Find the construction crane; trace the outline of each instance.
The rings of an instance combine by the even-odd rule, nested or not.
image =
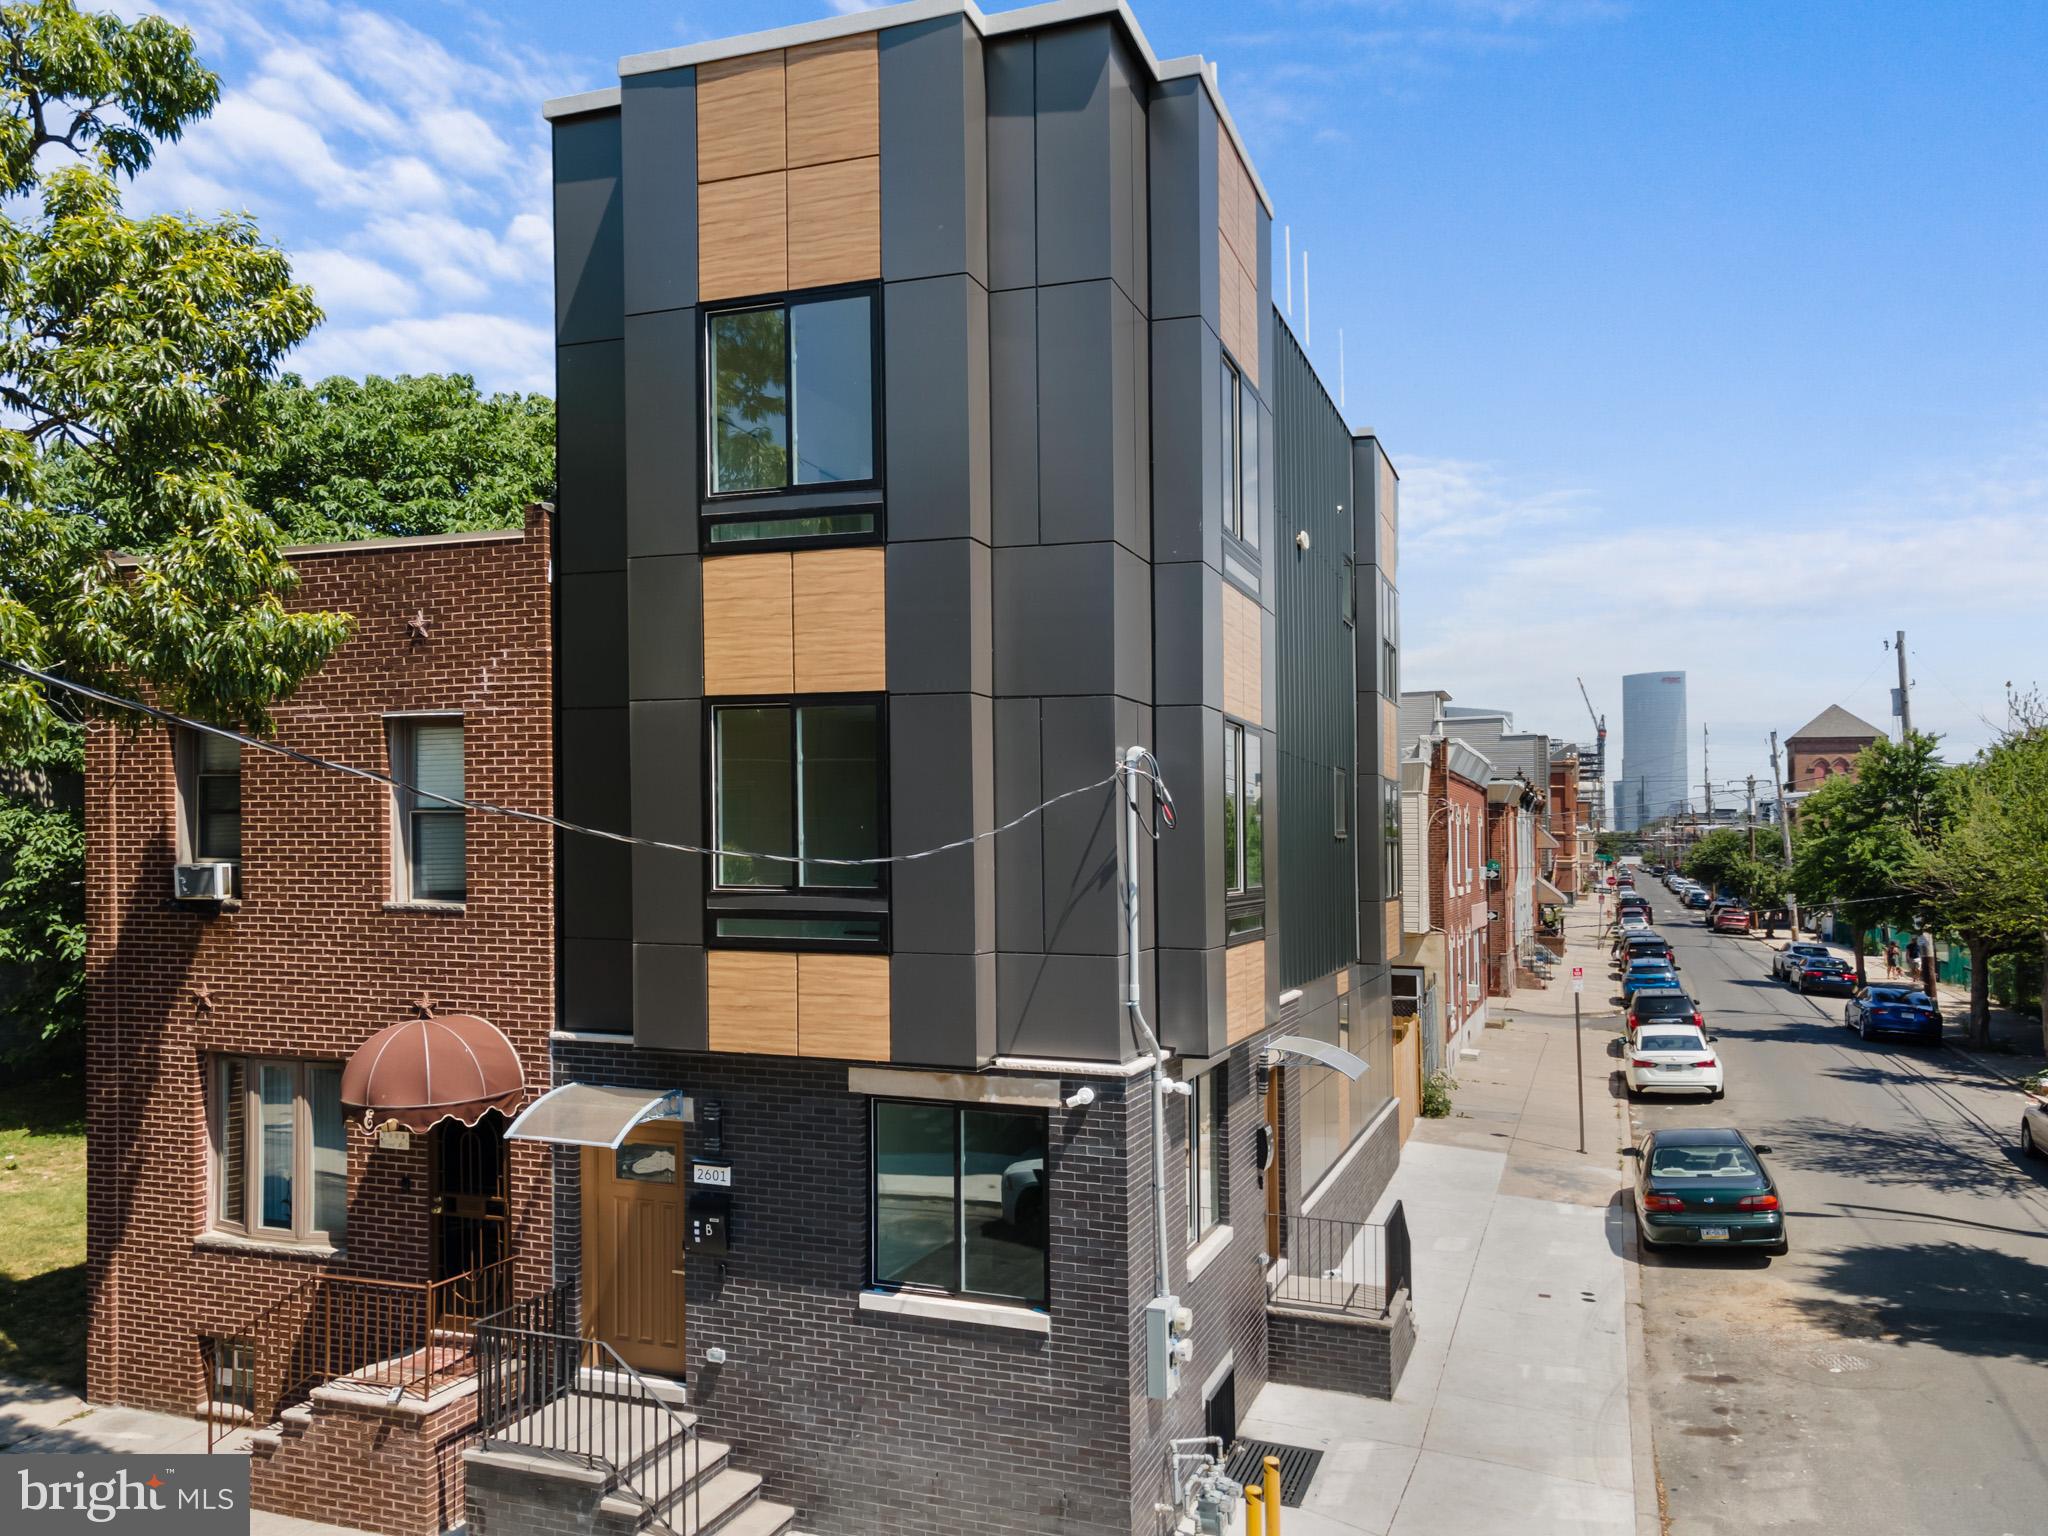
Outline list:
[[[1576,680],[1596,731],[1595,772],[1598,794],[1593,819],[1593,827],[1597,831],[1604,820],[1606,792],[1605,777],[1607,729],[1604,716],[1595,710],[1582,678]]]

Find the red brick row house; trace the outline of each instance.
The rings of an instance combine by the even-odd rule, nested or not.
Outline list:
[[[462,1367],[464,1322],[548,1281],[553,1233],[548,1149],[502,1139],[508,1114],[546,1088],[555,1015],[554,836],[545,826],[465,813],[435,794],[549,812],[553,769],[550,514],[534,508],[524,528],[297,548],[291,608],[348,611],[358,622],[352,638],[276,712],[276,737],[301,751],[388,775],[417,794],[157,722],[95,724],[87,748],[89,1398],[209,1418],[219,1430],[251,1424],[257,1506],[391,1532],[435,1533],[461,1520],[460,1449],[476,1410]],[[414,1091],[388,1096],[416,1068],[439,1076]]]

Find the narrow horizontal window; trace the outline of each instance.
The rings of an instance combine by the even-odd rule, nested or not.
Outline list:
[[[850,945],[871,946],[880,942],[883,935],[883,923],[880,917],[784,917],[764,915],[718,915],[715,920],[715,936],[725,939],[799,943],[845,943]]]
[[[708,526],[711,544],[737,544],[789,539],[810,539],[871,534],[877,529],[877,518],[872,512],[849,512],[784,518],[727,520],[712,521]]]

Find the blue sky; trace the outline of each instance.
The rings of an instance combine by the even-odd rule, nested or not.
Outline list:
[[[1313,283],[1312,355],[1334,386],[1341,327],[1347,414],[1381,432],[1403,474],[1405,682],[1513,709],[1524,726],[1577,736],[1588,728],[1573,678],[1581,673],[1618,734],[1620,673],[1686,669],[1694,728],[1712,726],[1714,777],[1768,772],[1763,743],[1835,702],[1885,724],[1892,630],[1908,629],[1917,721],[1967,752],[2004,721],[2004,684],[2048,683],[2048,96],[2048,6],[1567,0],[1139,0],[1134,9],[1160,55],[1207,54]],[[723,4],[291,0],[166,0],[225,79],[224,102],[137,189],[142,206],[248,207],[319,291],[331,318],[295,361],[307,373],[462,369],[489,387],[549,389],[547,151],[538,102],[610,81],[618,55],[808,19],[854,0],[736,0]]]

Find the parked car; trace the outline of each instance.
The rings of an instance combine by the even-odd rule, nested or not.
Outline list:
[[[1639,1235],[1646,1248],[1668,1245],[1760,1246],[1779,1255],[1788,1251],[1789,1237],[1777,1187],[1762,1159],[1772,1148],[1751,1142],[1738,1130],[1719,1128],[1669,1128],[1650,1132],[1636,1149],[1636,1200]]]
[[[2023,1154],[2035,1158],[2048,1158],[2048,1100],[2037,1098],[2031,1100],[2023,1111],[2020,1129],[2020,1147]]]
[[[1855,993],[1845,1008],[1844,1021],[1866,1040],[1878,1035],[1901,1035],[1927,1043],[1939,1044],[1942,1038],[1942,1020],[1936,1003],[1924,992],[1909,986],[1872,984]]]
[[[1668,942],[1653,930],[1647,929],[1622,935],[1617,958],[1623,969],[1627,964],[1640,959],[1660,959],[1668,962],[1674,971],[1681,968]]]
[[[1683,905],[1689,909],[1703,909],[1709,907],[1711,899],[1706,891],[1698,886],[1688,890],[1683,899]]]
[[[1712,926],[1718,932],[1738,932],[1747,933],[1751,927],[1751,914],[1747,907],[1733,904],[1721,907],[1712,917]]]
[[[1774,978],[1790,984],[1795,980],[1797,969],[1808,958],[1831,958],[1831,952],[1826,944],[1801,941],[1791,943],[1772,957],[1771,971]]]
[[[1702,1029],[1691,1025],[1653,1023],[1638,1030],[1632,1039],[1625,1076],[1628,1092],[1704,1092],[1710,1101],[1719,1099],[1724,1091],[1724,1074],[1721,1061]]]
[[[1856,977],[1852,966],[1846,961],[1830,957],[1810,958],[1801,963],[1794,980],[1800,993],[1827,992],[1850,996],[1857,990]]]
[[[1653,986],[1670,988],[1678,986],[1677,973],[1668,961],[1651,959],[1631,962],[1621,978],[1621,989],[1624,1000],[1631,999],[1637,991]]]
[[[1631,1037],[1644,1025],[1675,1024],[1689,1024],[1704,1031],[1705,1025],[1703,1014],[1697,1002],[1681,990],[1674,988],[1654,989],[1638,989],[1631,998],[1625,1016],[1625,1027]]]

